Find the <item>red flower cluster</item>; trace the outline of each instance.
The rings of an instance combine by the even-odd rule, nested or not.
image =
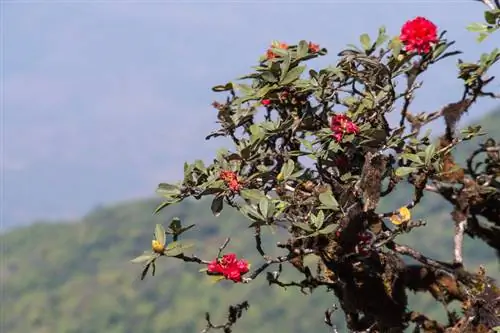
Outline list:
[[[263,99],[261,102],[262,105],[267,106],[271,104],[271,100],[269,99]]]
[[[249,272],[249,263],[243,259],[237,260],[236,254],[230,253],[225,255],[220,259],[218,258],[209,263],[207,269],[208,272],[223,275],[227,279],[231,280],[234,282],[242,282],[242,274]]]
[[[235,172],[228,170],[224,170],[220,172],[220,179],[221,179],[226,182],[226,183],[230,190],[234,192],[238,192],[241,188],[241,185],[237,176]]]
[[[431,45],[438,42],[437,29],[436,25],[432,22],[423,17],[416,17],[415,19],[407,21],[402,27],[400,37],[401,42],[405,45],[405,50],[408,52],[416,51],[419,53],[427,53],[430,51]]]
[[[270,49],[267,50],[266,56],[268,60],[270,60],[276,58],[278,55],[273,52],[271,48],[284,49],[284,50],[288,49],[288,45],[286,43],[280,42],[273,42]]]
[[[359,128],[356,124],[352,122],[350,118],[345,115],[340,114],[338,115],[334,115],[331,119],[331,123],[330,127],[333,132],[333,136],[338,143],[342,140],[344,134],[359,134]]]
[[[314,53],[315,53],[319,52],[320,48],[319,44],[315,44],[311,42],[309,42],[308,46],[309,52]]]

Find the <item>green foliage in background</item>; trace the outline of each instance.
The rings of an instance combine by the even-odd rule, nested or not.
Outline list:
[[[2,330],[11,333],[161,333],[186,333],[199,332],[205,325],[203,314],[211,310],[214,320],[224,320],[226,305],[249,299],[250,309],[237,324],[240,331],[269,333],[278,332],[296,333],[309,332],[328,332],[320,314],[336,300],[319,288],[310,296],[302,295],[295,287],[284,290],[277,286],[269,287],[264,279],[252,284],[236,285],[231,282],[213,283],[198,271],[198,265],[169,260],[167,265],[159,265],[155,277],[140,281],[137,266],[129,262],[129,258],[140,252],[152,240],[151,226],[169,221],[177,215],[187,224],[197,224],[191,232],[186,233],[186,241],[197,244],[190,252],[215,256],[218,248],[226,236],[238,237],[239,242],[231,242],[228,246],[231,251],[248,254],[251,261],[257,261],[252,234],[245,219],[232,210],[225,210],[219,218],[214,218],[209,209],[210,202],[186,202],[168,209],[168,213],[160,216],[150,216],[157,203],[156,200],[125,202],[115,206],[97,209],[76,223],[40,223],[8,232],[0,237],[3,254],[0,264],[0,302],[2,306]],[[428,219],[428,225],[404,236],[404,241],[420,250],[425,250],[433,257],[448,261],[453,235],[445,225],[449,224],[449,205],[436,195],[428,198],[414,214]],[[466,265],[474,271],[482,263],[493,277],[500,279],[500,266],[493,251],[486,246],[467,238],[465,244]],[[430,297],[420,294],[410,295],[411,307],[440,319],[445,319],[445,310]],[[496,109],[480,123],[487,132],[494,133],[500,140],[500,109]],[[383,203],[383,208],[389,210],[402,204],[410,189],[400,189],[400,202],[388,201]],[[457,156],[460,161],[475,149],[478,139],[462,146]],[[287,236],[279,233],[265,237],[264,246],[268,247]],[[334,318],[339,324],[339,332],[345,332],[342,322],[342,316],[339,312]],[[289,270],[290,276],[294,276],[293,270]]]

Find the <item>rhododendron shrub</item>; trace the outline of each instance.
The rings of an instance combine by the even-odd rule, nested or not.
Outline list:
[[[186,254],[187,245],[178,238],[193,226],[183,226],[179,219],[174,219],[167,228],[157,224],[151,250],[133,261],[144,263],[143,278],[164,256],[202,265],[200,272],[235,283],[250,283],[259,278],[267,279],[271,287],[292,286],[311,291],[318,288],[328,293],[344,312],[348,329],[352,331],[381,332],[401,332],[412,324],[417,332],[486,332],[500,325],[500,292],[486,271],[469,272],[463,264],[462,241],[468,235],[500,251],[500,147],[494,140],[485,138],[464,167],[453,160],[453,148],[481,133],[480,128],[473,126],[458,132],[458,121],[478,99],[499,97],[489,90],[492,81],[487,72],[500,60],[500,51],[496,49],[475,61],[458,59],[457,75],[464,87],[448,105],[436,105],[436,112],[418,113],[410,105],[422,86],[421,73],[439,70],[440,61],[451,61],[460,54],[446,37],[446,32],[426,17],[410,18],[393,37],[382,27],[374,38],[366,33],[360,37],[360,47],[352,46],[331,57],[332,66],[318,70],[306,67],[306,61],[327,55],[327,49],[310,40],[302,40],[295,44],[276,40],[263,53],[253,70],[239,79],[212,88],[225,95],[213,104],[217,111],[218,127],[206,138],[227,137],[234,143],[230,149],[220,151],[209,166],[200,160],[184,164],[184,179],[176,184],[159,184],[158,192],[165,199],[156,212],[190,197],[197,199],[210,197],[212,213],[217,217],[226,206],[238,210],[254,231],[256,250],[262,257],[250,267],[243,253],[225,252],[230,239],[205,258]],[[435,260],[402,243],[398,235],[423,226],[426,221],[412,219],[412,210],[428,192],[438,193],[453,206],[449,218],[454,247],[448,261]],[[445,306],[452,301],[462,302],[461,312],[449,313],[449,322],[441,323],[409,308],[407,298],[408,291],[429,293]],[[277,245],[280,256],[272,257],[263,248],[260,235],[278,224],[288,230],[288,241]],[[382,197],[391,196],[400,183],[409,183],[414,190],[404,206],[381,212],[379,203]],[[220,327],[227,333],[249,304],[244,302],[230,308],[228,323],[214,326],[207,318],[207,329]],[[288,264],[303,274],[303,280],[284,284],[281,267]],[[432,137],[421,131],[422,126],[439,121],[443,130]],[[327,309],[325,322],[335,329]],[[314,272],[304,262],[318,262]],[[389,122],[389,114],[397,114],[397,122]],[[412,258],[416,264],[408,264],[405,258]],[[478,223],[479,216],[488,223]]]

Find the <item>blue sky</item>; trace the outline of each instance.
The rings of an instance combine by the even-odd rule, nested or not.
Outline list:
[[[485,6],[472,0],[452,1],[149,1],[42,1],[2,0],[2,103],[4,194],[4,224],[25,223],[34,218],[76,217],[98,204],[136,197],[153,195],[157,182],[180,178],[183,161],[198,158],[208,159],[221,142],[204,142],[205,135],[215,128],[215,111],[210,105],[215,96],[209,89],[214,85],[226,82],[246,73],[273,40],[278,39],[292,44],[301,39],[312,40],[329,49],[329,55],[310,65],[319,66],[335,62],[337,52],[349,43],[356,43],[360,34],[367,32],[374,35],[380,25],[385,25],[390,35],[396,35],[404,21],[420,15],[434,21],[440,29],[448,29],[448,38],[457,40],[456,48],[466,51],[462,58],[470,60],[500,44],[498,33],[479,45],[475,40],[475,35],[465,30],[466,24],[481,20]],[[434,111],[445,103],[459,99],[462,91],[459,82],[455,77],[457,60],[449,59],[440,64],[424,77],[424,87],[415,100],[413,111]],[[463,121],[470,121],[492,109],[499,102],[483,99]],[[492,73],[500,76],[498,65]],[[495,90],[500,90],[500,84],[494,83]]]

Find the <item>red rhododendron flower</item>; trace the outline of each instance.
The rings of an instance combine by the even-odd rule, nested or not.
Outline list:
[[[272,49],[273,48],[284,49],[284,50],[288,49],[288,45],[286,43],[280,42],[273,42],[270,49],[267,50],[266,54],[266,58],[269,60],[276,58],[278,55],[273,52]]]
[[[214,260],[208,264],[207,269],[208,272],[223,275],[227,279],[231,280],[234,282],[242,282],[242,274],[249,272],[249,265],[247,261],[243,259],[237,260],[236,254],[230,253],[223,256],[222,258]]]
[[[267,106],[271,104],[271,101],[269,99],[265,99],[261,101],[261,104]]]
[[[416,51],[419,53],[427,53],[430,51],[431,45],[438,42],[437,29],[436,25],[432,22],[423,17],[416,17],[415,19],[407,21],[402,27],[400,37],[401,42],[405,45],[405,50],[408,52]]]
[[[310,41],[308,45],[309,51],[309,52],[314,53],[315,53],[319,52],[320,48],[319,44],[315,44],[311,42]]]
[[[229,189],[234,192],[238,192],[241,188],[241,184],[235,172],[227,170],[224,170],[220,172],[220,179],[224,180]]]
[[[339,142],[342,140],[344,134],[359,134],[359,128],[356,124],[352,122],[350,118],[342,114],[338,115],[334,115],[331,119],[331,123],[330,127],[333,132],[332,136],[333,136],[336,141]]]

